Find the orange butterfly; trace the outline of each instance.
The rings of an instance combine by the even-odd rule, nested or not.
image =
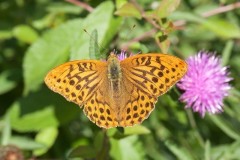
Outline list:
[[[89,60],[81,60],[71,61],[63,64],[50,71],[45,78],[45,82],[50,89],[64,96],[67,100],[75,103],[82,107],[85,113],[89,119],[100,127],[107,128],[115,127],[119,126],[123,127],[130,126],[141,123],[146,119],[154,108],[158,97],[166,92],[179,80],[184,76],[187,70],[187,64],[182,60],[174,56],[166,54],[157,54],[155,53],[135,55],[120,61],[114,53],[110,53],[107,61]]]

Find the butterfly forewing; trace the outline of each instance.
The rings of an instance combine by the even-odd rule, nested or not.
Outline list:
[[[55,68],[51,71],[49,72],[45,78],[45,82],[50,89],[62,95],[68,100],[73,102],[81,106],[90,98],[92,97],[92,96],[101,85],[104,81],[106,81],[106,69],[106,63],[100,61],[88,60],[83,60],[79,61],[73,61],[66,63],[63,64]]]
[[[187,69],[187,64],[182,60],[174,56],[169,55],[165,54],[146,54],[142,55],[138,55],[130,57],[126,59],[121,62],[121,65],[123,76],[136,86],[136,87],[152,96],[157,97],[164,93],[173,85],[186,73]]]

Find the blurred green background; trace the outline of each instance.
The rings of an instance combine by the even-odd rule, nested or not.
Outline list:
[[[10,144],[18,147],[22,152],[25,159],[110,159],[123,160],[150,159],[163,160],[167,159],[196,160],[225,160],[240,159],[240,48],[240,3],[233,0],[188,0],[184,1],[176,0],[164,0],[160,1],[146,0],[130,1],[131,5],[124,0],[108,1],[101,1],[87,0],[83,1],[71,0],[66,1],[48,0],[13,0],[0,2],[0,141],[2,148]],[[78,106],[67,101],[61,96],[49,90],[43,82],[44,77],[52,68],[69,60],[82,59],[103,59],[113,49],[119,50],[123,49],[133,53],[164,52],[169,52],[184,59],[202,50],[212,51],[221,56],[223,65],[229,66],[230,76],[235,79],[231,81],[232,89],[230,95],[224,100],[224,113],[216,115],[207,115],[203,118],[189,109],[185,111],[184,104],[178,101],[180,93],[175,87],[166,94],[160,97],[155,109],[147,120],[138,126],[123,128],[113,128],[105,131],[89,121]]]

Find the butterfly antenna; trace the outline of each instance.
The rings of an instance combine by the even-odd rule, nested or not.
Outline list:
[[[118,53],[118,52],[114,47],[113,52],[116,56]]]
[[[134,24],[131,29],[131,31],[137,26]]]
[[[131,29],[129,30],[128,31],[125,39],[126,41],[128,37],[128,40],[130,36],[131,38],[134,28],[135,30],[136,25],[135,24],[129,28]]]
[[[112,52],[116,55],[119,54],[123,53],[127,53],[126,50],[127,49],[121,49],[121,52],[120,53],[114,48]],[[132,34],[132,30],[136,27],[135,23],[131,28],[129,32],[128,30],[128,34],[127,34],[128,36],[131,30],[131,32]],[[125,38],[123,39],[127,41],[127,38]]]
[[[136,25],[134,24],[130,27],[128,28],[130,28],[127,32],[126,36],[122,38],[124,39],[123,40],[127,43],[123,43],[122,48],[124,50],[128,50],[129,44],[131,41],[129,41],[129,40],[133,34],[132,35],[134,28],[135,30]]]

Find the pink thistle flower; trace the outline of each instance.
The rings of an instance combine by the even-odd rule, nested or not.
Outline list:
[[[120,54],[117,55],[119,60],[121,61],[131,56],[133,56],[132,52],[131,54],[130,52],[129,56],[125,50],[121,50]]]
[[[186,103],[186,108],[192,108],[194,112],[198,112],[203,118],[206,112],[213,114],[218,113],[223,111],[223,101],[224,97],[228,96],[229,91],[231,88],[228,82],[232,80],[229,76],[229,72],[227,71],[227,67],[222,67],[220,62],[220,58],[213,54],[209,52],[200,51],[197,55],[191,57],[187,60],[188,66],[188,70],[185,76],[181,79],[177,85],[180,89],[184,91],[180,98],[181,101]]]

